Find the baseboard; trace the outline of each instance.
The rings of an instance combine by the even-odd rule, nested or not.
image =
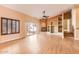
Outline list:
[[[25,38],[26,37],[20,37],[22,38],[17,38],[12,40],[8,40],[3,42],[0,42],[0,44],[2,44],[15,41],[17,40],[21,40]]]

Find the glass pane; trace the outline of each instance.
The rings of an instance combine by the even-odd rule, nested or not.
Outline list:
[[[16,21],[12,21],[12,33],[15,33],[16,31]]]
[[[7,20],[6,19],[2,19],[2,34],[6,34],[7,32]]]
[[[8,20],[8,33],[11,33],[11,20]]]
[[[16,31],[18,34],[19,30],[19,21],[16,21]]]

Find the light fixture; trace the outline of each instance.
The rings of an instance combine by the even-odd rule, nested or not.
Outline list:
[[[42,18],[44,19],[48,19],[46,18],[50,17],[45,15],[45,10],[42,12],[43,14]]]

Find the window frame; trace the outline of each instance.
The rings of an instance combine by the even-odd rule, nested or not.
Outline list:
[[[14,34],[20,33],[20,20],[12,19],[4,17],[1,17],[1,35],[5,35]],[[3,27],[3,22],[4,18],[7,22],[6,23],[6,33],[3,33],[4,28]],[[10,27],[11,26],[9,30],[9,26],[7,25],[9,25],[9,21],[11,21]],[[14,29],[13,27],[13,23],[15,20],[15,25],[14,23],[15,27]],[[13,33],[13,28],[15,31]],[[10,29],[10,33],[8,32]],[[15,30],[19,29],[18,30],[18,31]],[[17,23],[19,24],[16,24]],[[18,28],[17,29],[17,27],[18,27]]]

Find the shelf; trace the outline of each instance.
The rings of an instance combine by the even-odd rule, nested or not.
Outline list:
[[[58,19],[58,32],[62,32],[62,18],[60,16]]]

